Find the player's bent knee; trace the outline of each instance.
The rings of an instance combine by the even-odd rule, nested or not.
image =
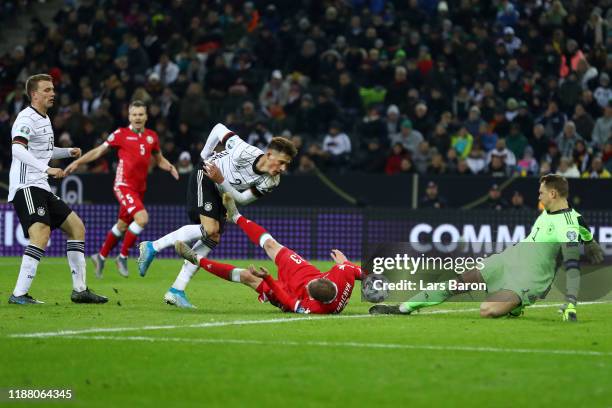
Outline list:
[[[139,212],[134,216],[134,220],[139,226],[144,227],[148,224],[149,219],[148,214],[145,210]]]

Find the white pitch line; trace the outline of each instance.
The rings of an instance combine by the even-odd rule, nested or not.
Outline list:
[[[445,351],[480,352],[505,353],[538,354],[583,356],[612,357],[612,352],[577,350],[507,348],[470,346],[423,345],[388,343],[329,342],[323,341],[271,341],[236,339],[212,339],[168,337],[132,336],[71,336],[62,337],[65,338],[83,340],[103,340],[157,342],[170,342],[200,344],[221,344],[279,346],[298,346],[323,347],[328,348],[333,347],[348,348],[395,349],[422,350]]]
[[[253,325],[266,324],[287,323],[308,320],[330,320],[373,317],[367,313],[358,315],[349,315],[318,317],[309,316],[305,317],[282,318],[258,320],[238,320],[213,322],[208,322],[186,325],[168,325],[154,326],[132,327],[96,328],[77,330],[66,330],[51,332],[28,333],[8,335],[8,337],[19,338],[32,338],[51,337],[76,335],[90,333],[110,333],[132,331],[166,330],[190,328],[201,328],[220,327],[236,325]]]
[[[8,335],[8,337],[15,338],[40,338],[77,335],[92,333],[112,333],[134,331],[169,330],[175,329],[198,328],[206,328],[215,327],[268,324],[285,323],[303,321],[319,321],[375,317],[368,314],[360,314],[356,315],[346,315],[324,316],[319,317],[311,316],[255,320],[240,320],[212,322],[208,322],[186,325],[167,325],[132,327],[96,328],[73,330],[64,330],[49,332],[21,333]],[[446,309],[429,311],[420,313],[425,315],[473,312],[479,311],[479,308],[467,308],[463,309]],[[537,304],[529,308],[553,308],[561,306],[561,304]],[[586,302],[580,303],[581,306],[597,304],[610,303],[603,301],[601,302]],[[376,316],[380,318],[385,316]]]

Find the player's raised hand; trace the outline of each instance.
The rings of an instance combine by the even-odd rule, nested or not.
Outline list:
[[[347,258],[340,250],[336,249],[332,249],[331,254],[330,254],[332,259],[333,259],[336,264],[342,264],[349,260]]]
[[[253,265],[249,266],[249,269],[253,275],[262,279],[269,275],[269,274],[266,268],[262,267],[259,268],[259,272]]]
[[[70,152],[70,156],[73,158],[80,158],[82,153],[80,148],[71,148]]]
[[[208,178],[209,178],[214,182],[218,184],[220,184],[224,182],[224,178],[220,170],[214,163],[210,162],[205,162],[204,166],[204,170]]]
[[[49,167],[46,172],[47,172],[47,174],[56,179],[60,179],[66,176],[63,170],[59,168],[55,168]]]

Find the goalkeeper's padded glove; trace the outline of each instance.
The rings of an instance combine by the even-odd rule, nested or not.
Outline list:
[[[565,321],[576,322],[577,320],[577,315],[576,306],[572,303],[567,303],[562,306],[559,310],[562,316],[562,320]]]
[[[603,251],[597,241],[594,239],[585,243],[585,254],[588,260],[593,264],[598,264],[602,262],[604,258],[603,255]]]

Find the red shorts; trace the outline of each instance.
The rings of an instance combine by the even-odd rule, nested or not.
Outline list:
[[[295,294],[299,289],[303,285],[307,282],[320,276],[321,272],[315,267],[291,249],[283,247],[276,256],[275,261],[278,272],[278,283],[283,286],[287,292]],[[256,290],[259,294],[258,300],[261,302],[269,301],[276,306],[279,303],[265,281],[262,281]]]
[[[144,194],[133,190],[126,186],[114,186],[114,193],[120,205],[119,214],[118,218],[127,224],[130,224],[133,220],[134,214],[145,209],[144,205],[142,201]]]

